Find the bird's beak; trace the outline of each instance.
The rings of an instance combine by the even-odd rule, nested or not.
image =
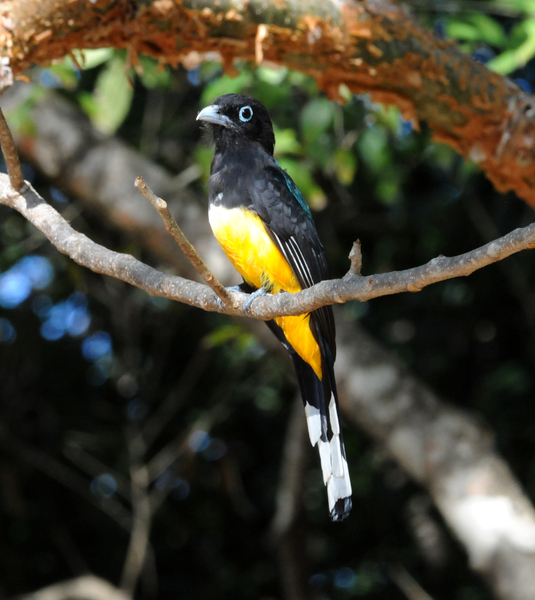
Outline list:
[[[196,120],[200,120],[209,123],[225,127],[229,127],[231,123],[230,117],[223,115],[219,112],[219,106],[215,105],[209,105],[200,111],[197,116]]]

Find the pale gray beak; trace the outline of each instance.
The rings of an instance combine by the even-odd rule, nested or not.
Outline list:
[[[229,127],[232,122],[230,118],[224,115],[220,114],[219,110],[219,106],[215,105],[209,105],[200,111],[197,116],[196,120],[200,120],[209,123],[225,127]]]

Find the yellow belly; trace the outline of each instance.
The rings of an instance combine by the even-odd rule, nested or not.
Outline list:
[[[293,272],[286,260],[268,235],[262,222],[258,216],[243,208],[226,209],[222,207],[211,205],[209,212],[209,219],[214,235],[234,266],[248,284],[256,288],[264,287],[274,294],[282,290],[292,293],[298,292],[302,289]],[[289,343],[302,358],[310,365],[321,380],[321,355],[319,347],[310,328],[310,314],[301,316],[279,317],[274,320],[283,331]]]

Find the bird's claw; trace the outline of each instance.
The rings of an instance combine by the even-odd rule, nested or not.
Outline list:
[[[248,298],[245,301],[243,305],[243,312],[245,316],[249,316],[248,312],[252,304],[257,297],[266,295],[269,293],[262,287],[261,287],[250,294]]]
[[[227,307],[227,306],[219,296],[217,296],[216,299],[216,303],[219,310],[224,311]],[[225,287],[226,291],[231,293],[234,292],[241,292],[243,291],[240,286],[232,286],[226,288]]]

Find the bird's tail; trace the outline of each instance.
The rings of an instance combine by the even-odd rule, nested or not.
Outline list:
[[[348,516],[352,506],[351,497],[352,490],[338,412],[338,400],[332,358],[329,348],[321,336],[319,341],[323,358],[322,363],[323,381],[319,379],[312,367],[301,358],[288,342],[281,328],[273,321],[266,321],[268,326],[289,353],[293,362],[305,408],[309,436],[313,446],[318,445],[324,482],[327,488],[330,517],[334,521],[341,521]]]
[[[324,482],[327,488],[330,517],[334,521],[341,521],[347,517],[352,507],[351,496],[352,491],[345,451],[338,413],[338,402],[336,386],[331,364],[324,376],[329,381],[323,382],[318,378],[311,366],[304,361],[296,352],[291,353],[305,407],[309,437],[313,446],[318,445]]]

